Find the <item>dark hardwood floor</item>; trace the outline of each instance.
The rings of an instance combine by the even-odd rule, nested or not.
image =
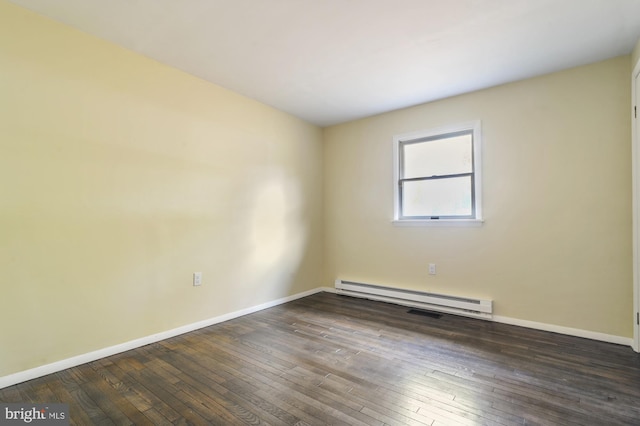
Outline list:
[[[0,390],[0,402],[69,402],[72,425],[173,424],[273,424],[304,425],[335,424],[364,425],[524,425],[640,425],[640,355],[626,347],[450,315],[434,318],[407,313],[406,307],[321,293],[181,336]]]

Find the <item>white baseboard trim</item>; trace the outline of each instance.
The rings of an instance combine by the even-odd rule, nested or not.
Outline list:
[[[266,309],[304,297],[324,291],[330,291],[330,288],[320,287],[314,289],[255,306],[194,323],[119,344],[69,358],[23,371],[0,377],[0,389],[30,380],[80,365],[140,347],[216,324]]]
[[[525,320],[517,319],[508,317],[493,315],[493,321],[506,324],[518,326],[572,336],[584,338],[616,344],[628,346],[632,346],[633,342],[633,339],[614,335],[567,327]]]
[[[512,325],[544,331],[584,338],[616,344],[633,347],[634,342],[632,338],[628,338],[619,336],[579,329],[519,319],[495,315],[493,315],[489,318],[473,318]],[[376,299],[379,300],[410,307],[416,307],[409,302],[401,302],[396,300],[390,301],[388,300]],[[336,293],[335,288],[323,288],[322,290],[328,292]],[[459,313],[453,312],[447,312],[456,315],[460,315]],[[377,300],[372,297],[367,297],[368,299]],[[448,313],[440,309],[433,309],[438,310]],[[356,296],[349,295],[351,298]]]
[[[76,356],[34,368],[0,377],[0,389],[40,377],[90,362],[183,334],[276,306],[304,297],[321,292],[336,293],[335,287],[319,287],[314,289],[255,306],[176,328],[123,343]],[[494,315],[491,321],[579,337],[627,346],[633,346],[633,339],[629,338],[584,330]]]

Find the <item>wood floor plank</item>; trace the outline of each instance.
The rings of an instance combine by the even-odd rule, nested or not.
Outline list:
[[[287,371],[281,370],[275,367],[271,363],[263,364],[259,359],[248,357],[236,351],[228,352],[224,355],[225,349],[221,348],[218,341],[216,345],[216,364],[220,370],[226,370],[228,373],[249,379],[257,377],[264,377],[264,380],[271,385],[274,385],[277,380],[284,382],[286,387],[293,388],[292,383],[301,383]],[[364,424],[374,424],[373,419],[360,413],[362,406],[356,404],[352,404],[348,401],[339,401],[331,398],[336,396],[330,395],[326,395],[328,399],[321,398],[317,396],[318,401],[322,400],[321,406],[323,410],[327,411],[327,408],[336,404],[341,406],[344,403],[350,404],[348,412],[353,418],[348,419],[349,424],[357,424],[355,418],[359,418],[365,422]],[[308,384],[303,378],[303,386]],[[237,360],[242,360],[242,362],[235,361]],[[325,418],[326,414],[321,416]]]
[[[0,402],[62,402],[70,404],[71,424],[124,425],[128,424],[179,425],[312,425],[335,424],[370,426],[399,425],[625,425],[640,424],[640,356],[627,347],[445,314],[439,319],[408,314],[406,307],[321,293],[27,382],[0,390]]]
[[[270,412],[264,411],[259,407],[231,392],[225,387],[208,378],[206,374],[206,370],[199,366],[189,358],[177,353],[164,359],[182,371],[181,379],[186,383],[193,392],[201,392],[210,402],[210,407],[214,406],[219,407],[219,417],[229,414],[242,420],[246,420],[253,424],[259,424],[264,423],[277,424],[281,423],[276,417],[272,416]],[[228,418],[227,421],[237,420],[239,419]]]
[[[90,419],[90,424],[100,424],[105,425],[116,424],[114,419],[108,416],[108,413],[105,413],[87,393],[83,388],[77,388],[70,391],[74,401],[70,405],[70,415],[73,415],[75,409],[80,410]],[[80,417],[72,417],[71,420],[75,422],[80,421]]]
[[[93,369],[89,363],[78,367],[79,373],[86,378],[86,382],[83,384],[82,388],[97,405],[104,411],[107,416],[118,424],[123,425],[132,425],[138,422],[146,424],[144,415],[128,402],[121,393],[114,389],[98,374]]]
[[[128,373],[133,379],[144,385],[153,395],[164,403],[168,405],[180,415],[186,421],[191,424],[203,425],[208,423],[206,419],[196,410],[194,410],[189,406],[180,398],[181,394],[179,390],[175,388],[174,384],[166,380],[161,376],[152,371],[142,370],[130,370]]]
[[[230,352],[230,346],[226,346],[216,339],[216,352],[210,350],[210,354],[219,372],[237,377],[260,389],[256,394],[260,396],[268,395],[274,398],[279,406],[288,406],[291,413],[301,418],[306,418],[306,422],[312,424],[339,424],[344,423],[338,418],[330,415],[324,406],[316,401],[308,398],[304,393],[299,392],[286,384],[287,380],[280,376],[284,372],[273,366],[271,362],[263,363],[259,356],[263,352],[258,352],[258,357],[252,358],[251,351],[247,357],[243,351],[249,350],[240,346],[236,346],[234,351]],[[238,364],[238,360],[243,361]]]
[[[20,393],[17,386],[11,386],[0,390],[0,401],[8,403],[21,402],[23,398]]]
[[[175,410],[155,395],[152,391],[136,381],[129,375],[122,370],[114,363],[105,363],[99,366],[99,374],[107,380],[113,386],[121,392],[124,397],[154,423],[174,423],[180,421],[181,417],[180,413]],[[93,363],[95,369],[100,361]]]
[[[52,399],[46,400],[48,402],[56,401],[56,402],[69,404],[69,408],[70,424],[85,425],[93,423],[91,419],[84,409],[81,408],[74,397],[67,388],[62,380],[50,380],[47,378],[46,382],[51,391],[54,396]]]

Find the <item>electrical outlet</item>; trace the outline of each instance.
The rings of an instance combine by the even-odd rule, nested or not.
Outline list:
[[[428,271],[429,275],[436,275],[436,264],[430,263],[428,266]]]
[[[201,286],[202,284],[202,272],[194,272],[193,275],[193,286]]]

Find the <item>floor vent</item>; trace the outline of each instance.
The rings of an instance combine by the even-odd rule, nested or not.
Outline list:
[[[415,309],[411,309],[406,313],[417,315],[424,316],[436,319],[442,318],[442,314],[441,314],[434,312],[421,310]]]

